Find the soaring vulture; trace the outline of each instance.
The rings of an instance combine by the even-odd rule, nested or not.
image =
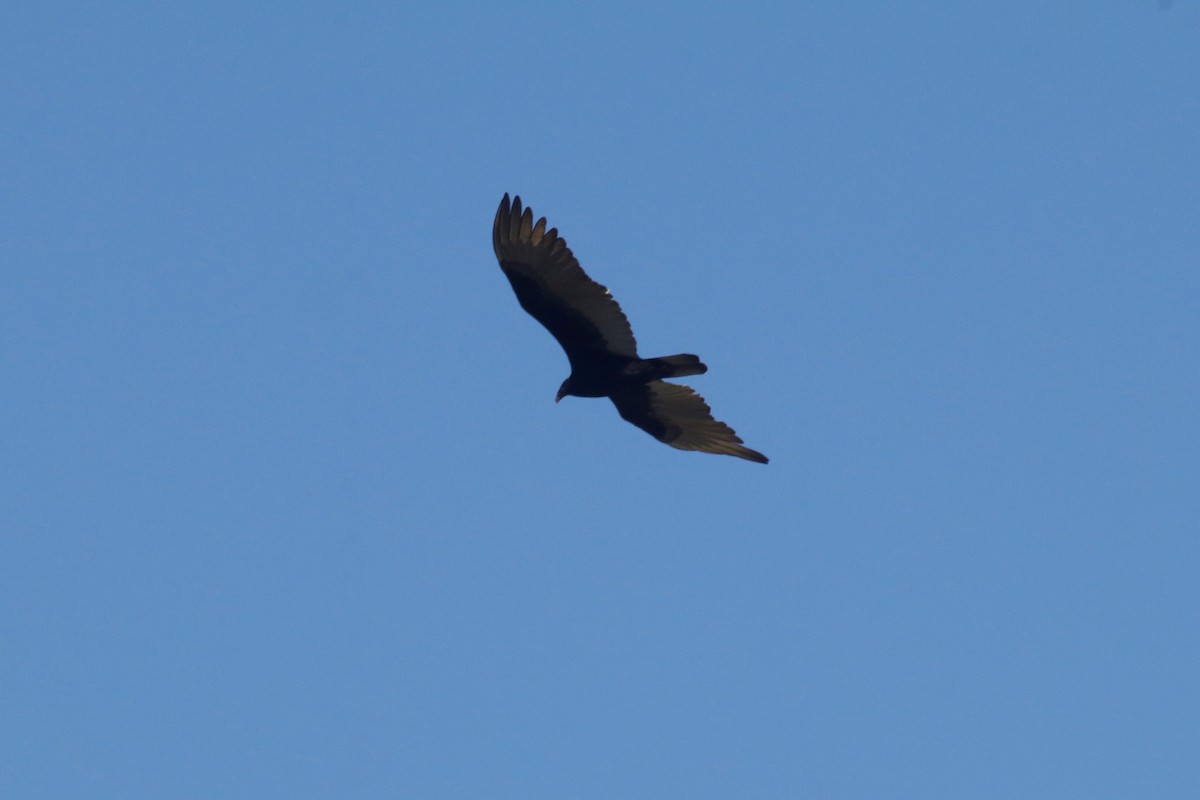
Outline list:
[[[640,358],[628,319],[606,288],[588,277],[556,229],[548,229],[545,217],[534,223],[532,209],[523,209],[519,195],[511,201],[506,193],[496,213],[493,231],[493,250],[522,307],[555,337],[568,356],[572,371],[557,393],[556,402],[568,395],[611,398],[621,417],[661,441],[679,449],[729,455],[765,464],[768,457],[744,446],[731,427],[714,419],[705,400],[688,386],[665,382],[661,379],[703,374],[708,370],[696,355],[684,354],[646,359]]]

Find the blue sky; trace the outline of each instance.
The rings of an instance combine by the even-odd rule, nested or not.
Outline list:
[[[1200,8],[1178,2],[754,4],[20,4],[0,11],[1,429],[0,548],[0,796],[16,798],[242,797],[631,798],[1188,798],[1200,796],[1200,600],[1198,379],[1200,358]],[[585,268],[622,302],[645,354],[698,352],[711,369],[690,383],[771,465],[672,450],[622,421],[607,401],[552,398],[568,367],[554,340],[519,308],[490,251],[491,219],[504,192],[517,193],[564,235]]]

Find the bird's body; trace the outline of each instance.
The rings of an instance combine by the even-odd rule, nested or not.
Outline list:
[[[696,356],[687,354],[665,357],[646,359],[608,354],[599,355],[577,366],[573,364],[571,373],[560,391],[560,396],[601,397],[610,396],[620,391],[643,385],[649,381],[704,373],[708,369]]]
[[[546,230],[545,217],[534,223],[531,209],[523,209],[519,196],[511,202],[506,193],[497,212],[493,232],[494,249],[501,266],[523,308],[549,330],[565,350],[572,372],[559,389],[556,401],[567,395],[610,398],[623,418],[666,443],[680,449],[732,455],[766,464],[767,457],[746,447],[730,427],[714,419],[702,397],[686,386],[666,383],[662,379],[702,374],[708,370],[696,355],[686,354],[645,359],[637,355],[636,341],[626,317],[607,289],[587,276],[555,229]]]

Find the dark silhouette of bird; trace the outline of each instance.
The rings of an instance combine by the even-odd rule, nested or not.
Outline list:
[[[638,356],[636,342],[627,317],[605,287],[589,278],[555,228],[547,230],[544,216],[534,223],[532,209],[523,209],[519,195],[511,201],[506,193],[496,213],[492,239],[496,256],[522,307],[554,336],[567,354],[572,371],[558,390],[556,402],[568,395],[611,398],[621,417],[674,448],[735,456],[765,464],[768,457],[744,446],[732,427],[714,419],[705,400],[690,387],[662,380],[706,373],[707,367],[696,355],[686,354],[644,359]]]

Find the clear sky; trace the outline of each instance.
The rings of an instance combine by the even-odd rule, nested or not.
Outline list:
[[[5,798],[1200,798],[1200,7],[1192,0],[1006,3],[618,4],[432,3],[8,3],[0,13],[0,795]],[[491,252],[491,220],[505,191],[543,213],[628,313],[644,354],[699,353],[711,370],[688,380],[770,465],[672,450],[622,421],[607,400],[553,399],[568,363],[552,338],[520,309]]]

